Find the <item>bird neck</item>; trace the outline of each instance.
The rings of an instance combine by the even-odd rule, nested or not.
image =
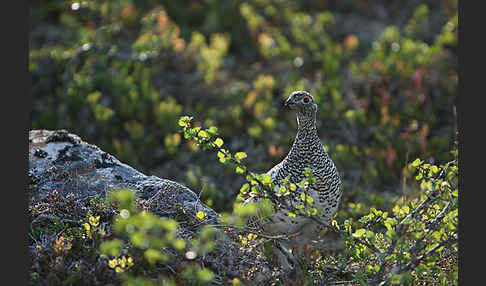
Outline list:
[[[315,133],[316,136],[317,134],[316,121],[316,115],[314,114],[311,116],[303,116],[300,114],[298,114],[297,116],[298,130],[297,136],[300,133]]]
[[[286,169],[301,168],[300,164],[309,164],[308,160],[313,160],[319,153],[322,148],[314,148],[320,144],[320,139],[318,136],[317,130],[315,122],[315,118],[304,117],[298,116],[297,119],[298,124],[298,128],[297,133],[292,146],[288,154],[283,162],[283,168]]]
[[[315,116],[313,117],[303,117],[297,116],[298,128],[297,133],[294,144],[297,145],[305,145],[309,146],[309,145],[320,141],[317,131],[316,124]],[[298,148],[299,150],[302,148]]]

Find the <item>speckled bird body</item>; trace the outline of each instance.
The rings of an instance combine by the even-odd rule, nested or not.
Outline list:
[[[267,172],[276,184],[284,178],[289,178],[290,182],[297,184],[305,177],[304,171],[309,167],[316,181],[314,184],[310,184],[307,192],[314,200],[314,207],[322,210],[318,218],[327,223],[331,222],[333,216],[336,212],[342,195],[341,178],[335,165],[323,147],[317,131],[316,122],[317,107],[312,96],[306,91],[296,91],[291,94],[285,105],[297,112],[298,131],[293,144],[288,154],[282,161]],[[293,218],[289,217],[287,209],[281,209],[268,220],[261,224],[265,232],[273,234],[293,234],[300,232],[301,236],[310,239],[318,239],[322,226],[311,219],[299,216]],[[295,200],[294,205],[301,204],[299,192],[303,189],[298,188],[295,195],[289,198]]]

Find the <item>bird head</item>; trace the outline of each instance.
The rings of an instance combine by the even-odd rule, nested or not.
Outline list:
[[[297,112],[298,117],[305,118],[314,118],[317,111],[317,105],[314,99],[310,93],[306,91],[294,91],[285,102],[284,106],[289,108]]]

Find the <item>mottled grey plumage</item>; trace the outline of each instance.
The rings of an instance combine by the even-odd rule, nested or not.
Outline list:
[[[308,168],[312,169],[316,183],[309,186],[308,195],[312,196],[314,200],[314,207],[322,210],[319,218],[325,222],[330,223],[334,214],[337,210],[342,193],[340,176],[333,162],[323,147],[317,132],[316,123],[316,119],[317,107],[312,96],[308,92],[302,91],[297,91],[292,93],[284,104],[297,113],[298,131],[294,142],[288,154],[282,161],[267,172],[277,185],[280,179],[288,177],[292,183],[298,184],[305,176],[304,171]],[[321,225],[308,218],[298,216],[294,218],[288,217],[288,210],[282,208],[268,220],[260,223],[266,233],[275,234],[294,234],[300,231],[299,238],[305,238],[309,240],[315,240],[319,238],[319,233],[322,229]],[[294,205],[301,204],[300,196],[296,196]],[[302,191],[298,188],[297,192]]]

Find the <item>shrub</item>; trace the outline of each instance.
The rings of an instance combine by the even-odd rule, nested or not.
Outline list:
[[[217,128],[213,126],[206,129],[191,126],[192,117],[184,116],[179,119],[179,124],[183,129],[185,138],[196,141],[205,150],[215,149],[220,162],[234,169],[236,173],[245,174],[247,182],[241,187],[238,201],[244,201],[251,197],[263,199],[257,206],[250,204],[245,205],[235,204],[235,212],[240,215],[253,208],[249,215],[259,212],[263,218],[268,217],[277,209],[286,208],[290,217],[303,216],[308,217],[339,234],[346,247],[345,251],[335,256],[326,256],[321,253],[303,262],[308,272],[298,279],[308,279],[305,275],[312,275],[315,283],[324,277],[330,268],[342,276],[346,274],[359,284],[379,285],[383,284],[410,284],[414,285],[431,284],[450,285],[451,281],[457,284],[458,267],[457,260],[458,246],[457,242],[458,208],[458,173],[457,148],[450,152],[453,156],[453,160],[441,165],[430,164],[418,158],[407,166],[407,170],[416,172],[415,180],[419,183],[419,195],[408,197],[402,196],[395,203],[390,212],[370,207],[369,212],[355,220],[351,217],[341,222],[334,220],[331,226],[314,216],[322,210],[313,208],[312,198],[306,196],[306,186],[313,183],[312,170],[306,170],[306,178],[297,185],[285,181],[279,182],[278,188],[267,174],[259,174],[249,171],[243,160],[247,155],[243,152],[232,153],[223,147],[223,142],[217,135]],[[265,236],[261,231],[252,229],[251,233],[239,236],[243,247],[253,247],[259,243],[254,241],[259,236]],[[286,204],[287,197],[298,187],[303,189],[300,198],[302,203],[295,206]],[[356,203],[350,208],[356,208]]]

